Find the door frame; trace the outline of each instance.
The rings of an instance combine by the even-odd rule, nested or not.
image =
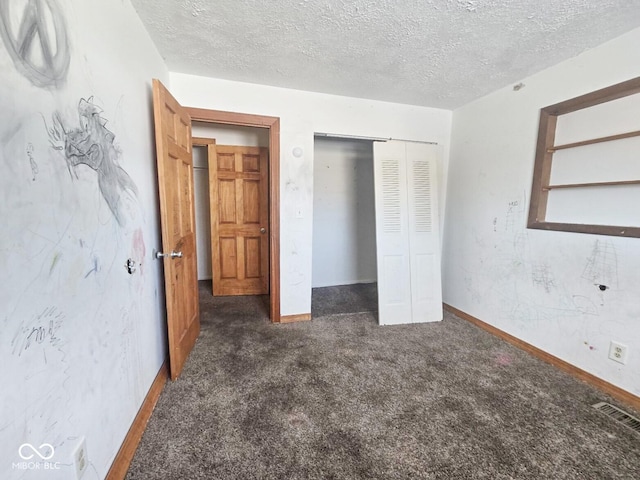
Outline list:
[[[280,117],[275,117],[189,107],[184,107],[190,115],[192,121],[259,128],[265,128],[269,130],[269,149],[268,168],[269,226],[269,315],[272,323],[280,323],[281,319],[280,306],[280,177]]]

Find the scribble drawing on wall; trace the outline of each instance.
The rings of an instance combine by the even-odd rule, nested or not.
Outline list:
[[[26,152],[29,159],[32,175],[32,180],[34,181],[36,180],[36,176],[39,172],[38,166],[35,160],[34,155],[34,147],[32,143],[27,144]]]
[[[60,345],[61,340],[57,336],[57,332],[62,325],[65,315],[54,306],[50,306],[31,318],[29,322],[23,323],[17,331],[12,341],[13,354],[20,356],[32,347],[36,345],[49,345],[56,347]]]
[[[586,279],[595,284],[610,286],[617,286],[618,282],[617,261],[617,255],[615,245],[610,241],[606,241],[596,240],[591,254],[586,263],[582,278]]]
[[[19,2],[15,0],[1,0],[0,5],[0,34],[16,68],[34,85],[39,87],[56,86],[65,79],[70,63],[70,50],[67,38],[67,31],[65,21],[60,8],[55,0],[30,0]],[[11,25],[19,25],[14,30]]]
[[[573,303],[576,308],[576,310],[584,314],[593,315],[598,315],[598,309],[596,304],[592,300],[585,296],[577,295],[573,295],[572,298]]]
[[[91,274],[96,274],[99,272],[100,268],[99,259],[95,254],[92,258],[92,268],[85,274],[84,278],[88,278]]]
[[[115,135],[106,128],[107,120],[101,117],[102,110],[93,103],[93,96],[88,99],[81,99],[78,106],[80,128],[68,128],[65,124],[60,113],[53,114],[53,126],[47,129],[51,143],[54,149],[63,151],[72,178],[77,176],[76,168],[80,165],[85,165],[97,172],[100,191],[109,208],[118,222],[123,227],[126,223],[123,201],[123,195],[127,193],[137,196],[137,187],[125,170],[118,165],[119,152],[114,143]]]
[[[555,281],[553,277],[553,274],[550,270],[548,265],[544,264],[534,264],[532,267],[532,280],[533,284],[543,287],[548,294],[551,290],[556,288]]]
[[[513,232],[519,227],[520,219],[522,211],[521,204],[519,200],[513,200],[508,203],[507,211],[505,217],[505,231],[509,232]]]

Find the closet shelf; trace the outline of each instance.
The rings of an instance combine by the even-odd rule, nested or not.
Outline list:
[[[634,185],[640,184],[640,180],[628,180],[626,181],[620,181],[598,182],[586,183],[564,184],[559,184],[543,186],[543,190],[548,191],[554,189],[558,189],[577,188],[584,187],[607,186]]]
[[[640,136],[640,130],[619,134],[591,139],[567,144],[557,145],[551,147],[547,149],[547,153],[552,153],[556,151],[566,149],[600,143],[618,140]]]

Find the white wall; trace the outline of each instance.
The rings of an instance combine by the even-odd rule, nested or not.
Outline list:
[[[194,157],[194,183],[196,230],[197,264],[198,280],[212,280],[211,245],[211,227],[209,201],[209,176],[207,151],[206,147],[197,147],[193,149]],[[269,147],[268,129],[246,127],[242,127],[194,122],[192,132],[194,137],[211,138],[216,139],[218,145],[232,145]]]
[[[533,230],[525,229],[533,168],[540,108],[626,80],[640,75],[640,28],[572,59],[523,80],[525,87],[517,91],[507,87],[456,110],[454,114],[443,265],[445,302],[637,395],[640,391],[640,239]],[[628,364],[624,366],[607,359],[610,340],[618,340],[629,346]],[[603,293],[596,287],[598,282],[611,288]]]
[[[376,278],[376,253],[375,204],[373,166],[373,147],[371,141],[341,139],[316,137],[314,147],[314,165],[312,287],[319,287],[374,282]]]
[[[313,150],[314,132],[335,133],[358,136],[389,137],[438,142],[446,147],[443,162],[440,166],[441,177],[446,180],[451,111],[292,90],[175,73],[171,73],[171,92],[183,105],[196,107],[280,117],[281,125],[281,246],[281,310],[283,315],[310,313],[311,301],[313,179]],[[296,147],[302,148],[304,154],[299,158],[293,157],[292,150]],[[446,193],[443,187],[441,194],[443,200]],[[296,214],[301,209],[302,219]]]
[[[152,258],[152,250],[159,247],[158,209],[151,100],[151,77],[157,77],[166,82],[169,73],[129,2],[59,0],[55,2],[42,2],[46,17],[60,16],[68,40],[69,68],[61,68],[58,84],[38,87],[23,74],[0,39],[0,219],[0,356],[3,384],[0,394],[0,478],[75,479],[70,453],[85,436],[89,465],[84,480],[104,478],[164,358],[166,345],[161,264]],[[19,445],[51,443],[55,454],[49,461],[61,470],[20,470]],[[82,125],[92,125],[96,117],[98,109],[113,137],[96,125],[90,137]],[[137,262],[137,271],[130,276],[123,267],[129,257]],[[21,10],[12,8],[12,26],[19,25]],[[67,49],[63,41],[59,51],[62,59]],[[33,40],[33,48],[38,49],[41,42]],[[120,186],[108,183],[120,179]]]

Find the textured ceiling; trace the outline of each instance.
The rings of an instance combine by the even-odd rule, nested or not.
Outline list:
[[[272,0],[131,0],[171,71],[333,94],[452,109],[584,51],[640,26],[640,0],[630,0]]]

